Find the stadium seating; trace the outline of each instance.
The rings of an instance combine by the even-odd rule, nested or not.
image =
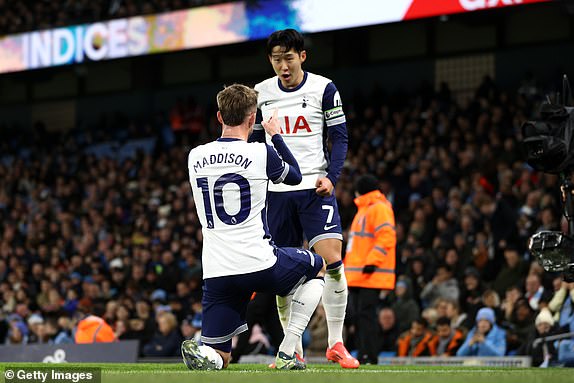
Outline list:
[[[163,127],[157,126],[143,136],[127,130],[113,133],[128,140],[115,140],[111,135],[73,134],[48,140],[52,145],[31,141],[21,134],[1,142],[0,175],[3,181],[0,190],[0,286],[5,319],[0,327],[0,342],[11,344],[54,342],[58,335],[70,333],[76,320],[86,313],[99,313],[117,332],[119,339],[139,339],[143,346],[154,337],[156,312],[173,311],[185,337],[196,336],[201,324],[191,319],[201,311],[201,235],[187,179],[187,142],[200,143],[210,138],[206,126],[201,134],[178,132],[178,144],[166,143]],[[397,220],[397,275],[411,287],[413,303],[432,325],[438,316],[449,316],[456,326],[467,331],[474,325],[475,312],[484,305],[494,309],[497,323],[508,331],[508,351],[523,356],[529,349],[529,342],[536,337],[534,322],[539,309],[548,305],[557,313],[566,304],[569,285],[561,286],[558,276],[546,274],[525,252],[525,239],[537,230],[558,228],[561,224],[556,178],[532,171],[519,155],[520,121],[531,114],[540,100],[539,96],[505,92],[495,87],[484,92],[484,85],[465,108],[445,93],[397,98],[363,94],[347,101],[350,140],[348,160],[336,190],[345,230],[353,217],[352,184],[363,173],[374,173],[381,181],[381,188],[393,203]],[[458,297],[445,299],[460,309],[453,315],[443,297],[421,300],[421,292],[432,279],[436,266],[447,263],[459,285]],[[398,307],[394,292],[382,293],[379,307]],[[529,286],[525,278],[532,273],[540,276],[541,285]],[[352,349],[354,332],[349,328],[348,343]],[[529,305],[535,295],[537,307]]]

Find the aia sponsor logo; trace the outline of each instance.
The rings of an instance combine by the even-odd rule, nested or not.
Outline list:
[[[304,116],[291,117],[289,116],[284,116],[284,123],[281,129],[280,134],[295,134],[303,132],[311,133],[310,127]]]

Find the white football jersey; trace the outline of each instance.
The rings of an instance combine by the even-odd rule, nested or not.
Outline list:
[[[327,174],[328,161],[326,143],[325,127],[346,123],[339,94],[331,80],[322,76],[306,72],[301,84],[293,89],[285,89],[280,84],[280,80],[276,76],[259,83],[254,87],[258,92],[258,108],[261,112],[263,120],[268,120],[272,115],[275,109],[278,109],[278,115],[282,130],[281,133],[283,138],[299,165],[303,178],[299,185],[293,186],[282,184],[269,184],[269,191],[281,192],[316,188],[315,184],[317,179]],[[266,141],[270,144],[270,136],[266,134]]]
[[[262,143],[248,143],[244,141],[220,139],[191,149],[188,159],[189,176],[194,199],[202,229],[203,239],[203,249],[202,258],[204,278],[208,278],[249,273],[269,268],[275,264],[276,257],[264,224],[268,181],[266,169],[268,156],[266,145]]]

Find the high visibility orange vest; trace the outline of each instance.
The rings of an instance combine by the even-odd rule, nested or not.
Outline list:
[[[113,329],[101,318],[93,315],[85,318],[78,323],[74,341],[79,344],[88,343],[106,343],[116,341]]]
[[[349,238],[346,255],[344,261],[346,278],[349,287],[356,287],[393,290],[395,286],[396,243],[395,220],[392,205],[380,191],[376,190],[358,197],[354,201],[358,208],[349,232]],[[377,267],[374,273],[365,275],[362,271],[365,265],[373,265]]]
[[[432,338],[430,331],[426,331],[424,335],[420,341],[416,345],[410,356],[416,357],[421,356],[429,356],[433,355],[433,352],[430,347],[430,342]],[[409,356],[409,353],[411,345],[411,341],[412,337],[410,333],[408,333],[400,338],[397,342],[398,349],[396,354],[400,357],[404,357]]]
[[[456,356],[456,352],[463,343],[465,339],[464,335],[461,330],[456,329],[452,338],[448,344],[446,348],[445,353],[451,356]],[[437,355],[437,350],[440,339],[438,335],[434,335],[432,339],[429,342],[429,348],[431,352],[431,356]]]

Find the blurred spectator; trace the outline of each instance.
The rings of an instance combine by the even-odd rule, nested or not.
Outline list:
[[[28,343],[44,343],[43,334],[44,336],[44,319],[41,315],[37,314],[31,314],[27,321],[29,332]]]
[[[431,305],[438,298],[444,298],[454,300],[458,300],[459,296],[459,290],[458,283],[454,277],[452,268],[446,264],[442,264],[437,267],[435,276],[424,288],[421,293],[421,298],[428,303],[426,305]]]
[[[482,306],[482,295],[484,291],[480,277],[480,274],[476,268],[472,267],[469,267],[465,270],[465,274],[461,290],[460,301],[462,311],[467,314],[467,323],[469,327],[474,326],[474,319],[478,311]]]
[[[419,254],[422,248],[416,248],[414,254],[408,258],[407,269],[406,275],[411,281],[411,293],[413,298],[420,304],[420,296],[422,291],[432,278],[433,276],[433,268],[430,260],[422,254]]]
[[[423,356],[431,356],[432,354],[430,343],[433,334],[428,329],[428,325],[426,320],[422,318],[411,321],[411,326],[409,331],[401,336],[398,341],[398,356],[410,356],[414,357]]]
[[[446,317],[439,317],[436,322],[436,333],[432,338],[429,345],[432,355],[443,356],[455,356],[457,352],[464,340],[464,336],[463,332],[451,326],[451,320]]]
[[[29,331],[27,326],[17,314],[13,314],[10,319],[8,317],[9,328],[8,330],[6,344],[28,344],[28,335]]]
[[[476,325],[469,333],[464,343],[457,352],[456,356],[504,356],[506,352],[506,335],[505,331],[496,325],[496,320],[494,311],[490,308],[483,308],[478,311],[475,319]]]
[[[555,347],[555,342],[541,342],[535,343],[535,339],[555,335],[557,331],[551,312],[544,307],[536,317],[535,323],[535,327],[528,336],[527,340],[519,352],[520,355],[527,355],[532,357],[532,365],[539,367],[546,366],[557,361],[558,359],[558,353]]]
[[[437,317],[436,319],[440,318],[438,317],[443,317],[447,315],[448,304],[451,300],[447,298],[439,298],[434,301],[433,307],[436,311]]]
[[[395,356],[397,352],[397,341],[400,335],[398,324],[396,319],[395,312],[390,308],[384,308],[379,311],[378,315],[380,344],[379,351],[384,353],[385,356]]]
[[[461,280],[464,274],[465,267],[467,263],[460,259],[459,253],[456,248],[449,248],[446,252],[444,258],[444,263],[449,266],[453,273],[453,276],[456,281]]]
[[[552,292],[546,290],[542,284],[542,280],[540,274],[532,273],[527,276],[525,283],[525,298],[529,301],[530,307],[534,310],[538,310],[543,307],[546,307],[552,296]]]
[[[518,350],[528,338],[530,334],[534,329],[534,324],[535,314],[526,298],[519,298],[516,302],[511,316],[511,320],[508,324],[507,335],[507,352],[512,352]]]
[[[482,297],[482,302],[484,307],[492,309],[495,314],[495,321],[500,324],[503,320],[503,313],[501,309],[501,303],[500,298],[497,292],[493,290],[485,290]]]
[[[161,357],[176,356],[180,356],[180,346],[182,339],[178,326],[176,317],[171,312],[160,312],[157,319],[158,325],[158,330],[150,342],[145,345],[143,349],[143,355]]]
[[[57,321],[55,328],[53,342],[55,344],[67,344],[74,343],[73,330],[74,325],[72,321],[67,316],[61,316]],[[50,324],[54,322],[49,321]]]
[[[407,278],[397,281],[395,289],[396,300],[391,307],[393,311],[400,320],[398,327],[400,334],[411,327],[411,323],[420,316],[420,310],[417,303],[412,297],[410,289],[410,282]]]
[[[504,313],[504,320],[511,321],[515,310],[515,305],[518,300],[523,296],[521,289],[517,286],[511,286],[506,289],[505,298],[501,304],[501,308]]]
[[[528,271],[527,265],[520,256],[516,247],[509,247],[504,250],[504,257],[506,264],[497,276],[492,285],[493,289],[500,295],[504,295],[506,289],[512,286],[521,286]]]
[[[499,270],[504,263],[504,258],[507,258],[506,251],[511,249],[517,251],[516,247],[519,242],[518,230],[516,223],[518,219],[517,213],[513,210],[510,204],[505,199],[501,198],[495,200],[488,196],[483,194],[482,200],[478,202],[478,206],[481,212],[486,218],[491,230],[494,249],[494,258],[490,261],[491,265],[490,269],[495,270]],[[498,293],[503,293],[501,291],[497,289]]]
[[[562,330],[571,332],[574,331],[574,283],[563,282],[559,290],[555,292],[554,296],[549,304],[549,309],[558,314],[559,321],[558,325]]]
[[[435,329],[436,322],[439,317],[439,313],[435,307],[427,307],[421,312],[421,316],[427,323],[427,328],[432,331]]]
[[[176,287],[177,283],[180,279],[181,273],[179,267],[176,262],[174,255],[171,251],[164,251],[161,256],[161,263],[158,268],[159,272],[157,273],[159,274],[157,284],[159,287],[168,293],[173,293],[176,291]]]
[[[451,300],[446,300],[446,317],[451,321],[451,325],[452,329],[456,330],[460,330],[466,333],[471,326],[469,326],[468,315],[460,310],[460,307],[457,301]]]

